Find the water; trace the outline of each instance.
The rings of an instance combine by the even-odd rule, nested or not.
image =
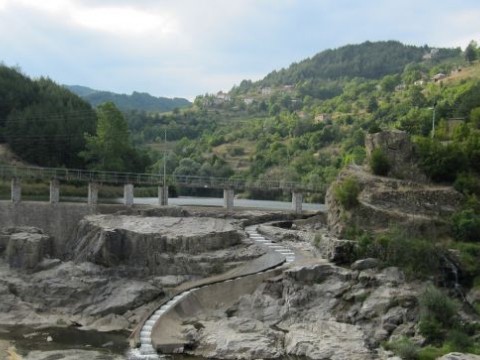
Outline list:
[[[291,202],[276,201],[270,200],[234,199],[234,206],[240,208],[266,209],[271,210],[291,210],[292,206]],[[224,202],[223,198],[191,197],[180,197],[176,198],[168,198],[169,205],[189,206],[187,205],[196,206],[215,206],[219,207],[223,206]],[[311,211],[320,211],[325,210],[325,205],[316,203],[303,203],[303,209]],[[158,205],[158,198],[135,198],[135,204],[141,204]],[[118,199],[119,203],[124,199]]]
[[[6,340],[15,345],[16,350],[19,355],[24,356],[30,351],[34,350],[45,351],[77,349],[82,350],[94,350],[109,354],[124,354],[129,347],[127,339],[129,331],[104,333],[95,331],[86,331],[73,327],[66,327],[34,329],[24,326],[2,326],[0,329],[0,340]],[[52,342],[47,341],[47,337],[52,337]]]

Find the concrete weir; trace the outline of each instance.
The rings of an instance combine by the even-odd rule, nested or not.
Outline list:
[[[283,264],[289,264],[295,261],[295,252],[281,245],[277,245],[257,232],[257,226],[251,226],[245,229],[249,237],[253,242],[271,249],[267,254],[241,267],[224,274],[194,282],[185,284],[176,289],[175,295],[166,301],[143,321],[132,335],[133,342],[136,347],[129,352],[128,358],[132,360],[149,359],[158,359],[163,358],[157,353],[174,353],[183,352],[185,343],[181,330],[182,319],[193,316],[199,313],[215,309],[220,306],[227,307],[233,304],[242,295],[253,292],[259,284],[265,280],[281,273]]]

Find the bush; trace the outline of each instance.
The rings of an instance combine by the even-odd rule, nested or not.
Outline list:
[[[389,161],[387,157],[381,149],[377,148],[372,152],[369,164],[372,171],[375,175],[386,176],[388,173],[390,169],[390,165]]]
[[[434,343],[441,344],[445,336],[445,332],[443,328],[441,323],[434,318],[425,316],[419,323],[419,331],[421,335],[425,337],[426,340],[430,343]]]
[[[425,138],[417,138],[417,148],[421,167],[425,172],[433,181],[442,182],[453,182],[459,173],[464,172],[468,167],[468,160],[467,156],[458,143],[443,144],[436,140]]]
[[[419,238],[414,234],[398,229],[394,229],[388,233],[375,237],[365,234],[357,237],[357,254],[358,258],[373,257],[379,259],[386,266],[396,266],[402,268],[408,277],[413,278],[426,277],[430,275],[434,275],[438,273],[444,249],[427,239]]]
[[[381,132],[382,130],[378,124],[379,123],[373,122],[368,129],[368,133],[371,134],[373,134]]]
[[[339,201],[342,206],[346,209],[350,209],[358,205],[358,196],[360,192],[360,187],[357,181],[354,177],[349,177],[345,179],[340,183],[338,183],[334,189],[334,195],[336,200]]]
[[[231,156],[241,156],[245,155],[245,152],[243,148],[238,146],[235,146],[228,149],[228,154]]]
[[[455,301],[451,299],[445,294],[434,286],[428,286],[419,299],[421,310],[421,319],[427,321],[435,321],[442,325],[444,328],[448,329],[452,327],[456,324],[456,320],[458,305]]]
[[[419,352],[418,360],[434,360],[446,354],[451,352],[451,348],[444,346],[440,348],[435,347],[431,346],[427,346],[427,347],[422,348]]]
[[[456,213],[452,217],[452,229],[453,235],[455,239],[460,241],[475,242],[480,241],[480,215],[476,213],[474,209],[466,209]]]
[[[473,345],[473,340],[466,333],[462,331],[457,329],[452,329],[448,334],[447,338],[447,342],[455,351],[462,352],[467,352]]]
[[[466,195],[480,195],[480,179],[474,175],[466,173],[463,173],[458,175],[453,185],[456,190]]]
[[[418,359],[419,347],[415,344],[408,338],[402,338],[402,339],[392,342],[388,344],[388,348],[392,350],[399,357],[404,360],[414,360]]]

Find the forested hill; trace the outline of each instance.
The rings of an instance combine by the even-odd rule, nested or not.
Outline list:
[[[65,85],[66,88],[78,95],[95,107],[106,102],[113,102],[121,111],[138,110],[148,112],[167,112],[177,108],[184,108],[190,106],[191,104],[187,99],[181,98],[177,98],[155,97],[147,93],[134,92],[130,95],[113,93],[113,92],[95,90],[88,87],[76,85]]]
[[[445,48],[435,49],[426,45],[421,47],[403,44],[397,41],[389,41],[371,42],[367,41],[361,44],[348,45],[335,49],[328,49],[297,63],[293,63],[288,68],[270,72],[264,79],[254,83],[247,80],[241,83],[240,88],[260,87],[296,84],[305,81],[336,80],[350,78],[380,79],[386,75],[401,73],[407,64],[419,63],[425,60],[431,60],[438,62],[459,56],[461,52],[461,48],[451,49]]]

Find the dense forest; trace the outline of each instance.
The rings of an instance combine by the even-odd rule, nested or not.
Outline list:
[[[101,168],[120,171],[144,171],[149,162],[146,156],[130,145],[130,133],[124,116],[111,104],[107,111],[100,107],[98,111],[78,96],[47,78],[33,80],[22,74],[20,70],[0,65],[0,141],[5,143],[20,157],[25,161],[37,165],[53,167],[88,168]],[[103,165],[99,166],[100,160],[120,142],[122,148],[128,152],[130,158],[115,162],[113,167],[102,160]],[[103,143],[97,142],[97,146],[93,147],[93,139],[103,136]],[[101,133],[106,123],[116,125],[107,127],[108,131]],[[123,128],[119,125],[123,122],[125,124]],[[123,154],[117,150],[116,154]]]
[[[111,102],[115,104],[117,108],[123,111],[138,110],[150,113],[158,113],[171,111],[177,109],[188,107],[192,104],[187,99],[181,98],[177,98],[155,97],[147,93],[134,92],[130,95],[113,93],[113,92],[95,90],[84,86],[73,85],[69,86],[65,85],[65,87],[82,98],[95,107],[107,102]]]

